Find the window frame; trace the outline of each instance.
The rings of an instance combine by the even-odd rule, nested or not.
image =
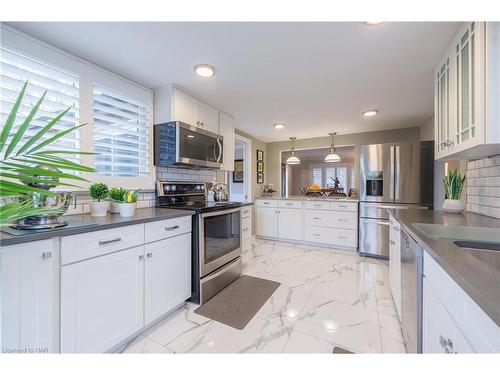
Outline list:
[[[81,150],[89,152],[93,151],[93,89],[94,83],[102,85],[121,93],[126,96],[145,102],[148,109],[148,139],[149,143],[148,162],[148,174],[140,177],[99,176],[95,173],[81,173],[80,175],[90,181],[86,182],[79,182],[79,188],[64,187],[65,191],[84,191],[93,183],[102,182],[111,186],[119,186],[131,189],[154,189],[156,177],[156,170],[154,166],[153,151],[153,91],[116,74],[99,67],[87,61],[70,54],[53,46],[5,25],[1,25],[1,43],[5,48],[39,61],[53,66],[79,76],[79,122],[88,124],[79,129],[79,138]],[[80,163],[89,166],[95,166],[93,155],[80,155]]]

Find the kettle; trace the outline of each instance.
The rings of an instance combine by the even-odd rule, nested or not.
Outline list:
[[[226,184],[222,183],[217,183],[213,186],[212,190],[214,193],[214,201],[217,202],[227,202],[229,199],[228,187]]]

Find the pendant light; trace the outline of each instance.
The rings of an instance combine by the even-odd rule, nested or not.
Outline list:
[[[335,146],[333,140],[334,135],[338,134],[334,132],[332,132],[328,134],[332,137],[332,141],[329,154],[325,156],[324,161],[324,162],[331,163],[340,162],[341,160],[340,156],[336,153]]]
[[[294,142],[296,138],[297,137],[290,137],[291,143],[292,144],[291,149],[291,153],[289,157],[287,158],[286,163],[288,165],[296,165],[300,164],[300,159],[295,155]]]

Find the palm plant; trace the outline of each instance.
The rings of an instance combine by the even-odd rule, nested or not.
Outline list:
[[[50,208],[37,208],[30,204],[30,199],[33,194],[50,195],[55,197],[56,193],[37,187],[37,184],[46,184],[48,179],[52,185],[58,185],[78,187],[77,185],[59,181],[63,179],[77,181],[87,181],[86,179],[75,174],[63,172],[61,170],[72,172],[94,172],[96,169],[67,160],[63,156],[68,154],[93,155],[94,153],[77,151],[51,150],[45,149],[59,139],[85,125],[81,124],[58,132],[45,139],[49,132],[63,117],[72,107],[68,108],[56,116],[30,138],[22,144],[21,140],[35,117],[46,95],[45,91],[30,112],[15,131],[14,126],[27,86],[28,82],[25,82],[8,116],[0,134],[0,199],[2,203],[0,207],[0,225],[7,225],[17,220],[31,216],[54,213],[58,209]]]
[[[453,170],[449,171],[447,175],[443,179],[445,194],[445,199],[452,199],[457,200],[461,198],[462,191],[464,186],[464,184],[466,177],[464,174],[462,177],[457,168]]]

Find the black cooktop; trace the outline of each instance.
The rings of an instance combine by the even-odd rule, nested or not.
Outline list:
[[[204,212],[208,212],[236,208],[241,206],[241,202],[219,202],[197,201],[188,201],[190,202],[168,203],[162,203],[158,204],[159,207],[177,209],[182,209],[195,211],[199,213]]]

